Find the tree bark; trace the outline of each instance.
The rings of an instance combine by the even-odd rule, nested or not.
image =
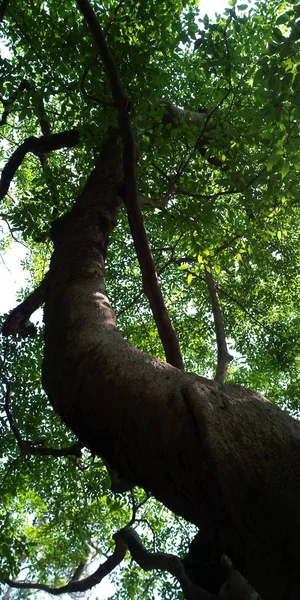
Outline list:
[[[180,370],[143,353],[124,340],[116,326],[115,317],[105,292],[104,265],[109,235],[115,225],[121,200],[117,192],[123,178],[121,155],[116,141],[107,145],[72,211],[53,225],[54,250],[50,269],[45,310],[45,352],[43,370],[44,387],[54,408],[82,442],[105,459],[120,476],[150,491],[171,510],[198,526],[212,538],[218,548],[232,559],[236,567],[266,600],[297,600],[300,596],[299,540],[300,526],[300,468],[299,464],[300,430],[299,423],[255,392],[235,385],[223,385]]]

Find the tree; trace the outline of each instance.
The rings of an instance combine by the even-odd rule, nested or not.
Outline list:
[[[36,588],[56,594],[83,592],[95,585],[123,561],[127,550],[143,570],[159,569],[163,575],[142,579],[140,569],[124,570],[117,597],[151,597],[157,588],[163,597],[250,599],[259,597],[249,582],[265,600],[297,599],[300,591],[298,556],[300,521],[298,505],[300,485],[298,405],[298,359],[299,163],[299,6],[294,2],[258,2],[252,7],[232,1],[222,17],[199,19],[197,6],[189,1],[91,3],[87,0],[28,3],[2,1],[0,12],[9,57],[3,60],[2,124],[4,166],[1,181],[2,215],[12,236],[20,235],[30,248],[31,292],[23,290],[21,304],[3,319],[1,432],[3,441],[2,492],[1,581],[26,595]],[[44,325],[36,330],[28,318],[44,303]],[[86,568],[93,555],[107,557],[91,575]],[[42,388],[39,381],[43,347]]]

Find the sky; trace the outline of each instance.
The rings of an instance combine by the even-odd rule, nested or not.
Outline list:
[[[19,243],[13,241],[10,248],[6,253],[0,252],[0,314],[8,312],[17,305],[16,296],[17,291],[26,285],[26,273],[22,267],[21,263],[25,256],[27,251],[25,247]],[[227,0],[200,0],[199,3],[202,17],[206,14],[213,18],[215,12],[221,13],[229,6]],[[113,586],[106,580],[95,589],[90,596],[90,600],[104,600],[110,597],[114,592]],[[0,218],[0,227],[7,232],[7,226]],[[44,598],[51,596],[45,595]],[[0,168],[4,168],[1,164]]]

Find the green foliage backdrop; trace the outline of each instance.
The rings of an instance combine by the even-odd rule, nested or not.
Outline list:
[[[216,361],[215,333],[204,271],[211,267],[224,312],[227,338],[234,357],[227,379],[252,387],[297,416],[299,392],[299,302],[300,106],[299,3],[275,0],[239,4],[230,0],[223,16],[200,19],[195,3],[179,0],[118,2],[106,0],[94,6],[119,68],[121,80],[131,101],[131,114],[139,150],[138,179],[140,192],[151,201],[144,202],[143,213],[166,303],[177,331],[187,369],[212,377]],[[1,453],[0,468],[0,578],[22,576],[60,586],[89,555],[102,559],[112,546],[112,533],[129,521],[137,504],[143,503],[137,513],[142,533],[149,546],[184,553],[193,531],[152,500],[140,489],[121,497],[111,494],[108,475],[101,461],[84,450],[81,458],[22,455],[7,415],[7,381],[11,381],[10,409],[21,438],[41,447],[64,447],[76,442],[49,406],[40,384],[43,335],[42,326],[36,339],[2,341],[1,356],[2,396],[0,410]],[[30,249],[26,264],[32,278],[24,294],[38,284],[47,270],[51,249],[49,230],[54,218],[69,210],[89,174],[109,127],[117,124],[103,67],[82,17],[72,1],[48,0],[38,2],[10,0],[2,22],[2,42],[8,51],[1,63],[1,159],[3,166],[25,138],[77,128],[80,136],[79,145],[43,156],[27,155],[1,205],[1,217],[10,227],[2,226],[1,250],[8,246],[12,236],[20,236]],[[122,211],[109,250],[107,277],[108,292],[124,336],[141,349],[163,359],[163,350],[142,288],[141,277],[125,215]],[[133,565],[119,572],[117,598],[152,598],[155,588],[162,598],[180,597],[169,578],[143,574]],[[183,110],[175,125],[164,121],[166,101]],[[201,126],[193,124],[192,112],[211,114]],[[11,596],[36,598],[35,593],[22,591]]]

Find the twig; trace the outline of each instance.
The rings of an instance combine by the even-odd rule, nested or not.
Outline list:
[[[178,341],[167,310],[159,284],[151,250],[148,241],[139,202],[139,195],[137,187],[136,168],[136,154],[135,143],[130,116],[130,102],[123,89],[116,64],[96,16],[88,0],[75,0],[88,25],[104,65],[109,80],[114,103],[118,116],[118,122],[123,145],[123,159],[125,187],[123,197],[128,217],[129,224],[141,270],[144,290],[149,300],[151,308],[165,352],[167,362],[183,370],[183,361]]]
[[[226,26],[224,32],[223,30],[223,35],[225,43],[226,52],[227,56],[228,74],[228,85],[230,90],[232,90],[232,75],[231,70],[232,72],[231,65],[231,59],[228,41],[227,34]]]
[[[115,535],[114,537],[115,545],[115,549],[112,555],[109,556],[105,562],[101,564],[93,574],[79,581],[73,581],[73,576],[67,584],[58,588],[54,588],[44,584],[16,581],[9,579],[5,580],[4,583],[14,588],[21,589],[37,589],[48,593],[57,596],[65,593],[70,594],[87,591],[99,583],[121,563],[125,556],[127,548],[127,545],[121,536]]]
[[[210,200],[214,199],[220,196],[227,195],[240,194],[243,193],[235,189],[230,189],[227,191],[223,191],[212,194],[211,195],[194,193],[187,190],[183,190],[183,189],[179,187],[175,187],[174,192],[177,196],[177,194],[187,196],[193,198],[205,199]]]
[[[0,122],[0,126],[7,124],[7,120],[10,113],[11,113],[14,102],[16,101],[20,94],[24,92],[25,91],[29,91],[31,87],[29,82],[25,79],[23,79],[14,93],[6,101],[5,99],[1,97],[1,101],[3,105],[4,109]]]
[[[74,147],[79,141],[79,131],[75,129],[51,135],[38,138],[33,136],[26,139],[24,141],[15,151],[11,156],[9,160],[6,164],[2,172],[0,183],[0,200],[2,200],[8,191],[11,183],[18,169],[27,153],[30,152],[38,156],[53,150]]]
[[[4,221],[8,228],[11,238],[17,243],[21,245],[28,250],[29,250],[29,248],[25,243],[20,240],[15,236],[11,226],[5,215],[2,213],[0,213],[0,218]]]
[[[35,47],[26,31],[24,30],[22,25],[18,22],[15,16],[14,12],[9,9],[8,8],[7,13],[9,16],[14,22],[22,35],[29,45],[30,47],[37,57],[40,63],[43,67],[45,74],[47,71],[47,65],[44,63]]]
[[[222,161],[218,159],[212,158],[208,158],[205,156],[206,152],[206,146],[207,140],[205,139],[205,135],[209,130],[209,122],[214,114],[220,107],[230,94],[232,90],[230,89],[226,91],[223,97],[217,105],[208,113],[196,142],[193,149],[189,153],[186,159],[183,163],[181,168],[177,174],[176,181],[174,179],[174,185],[181,176],[187,167],[196,151],[199,150],[201,155],[206,158],[207,158],[208,162],[225,170],[227,170],[227,166],[223,165]]]
[[[149,493],[145,491],[146,495],[145,499],[141,501],[141,502],[137,504],[136,501],[134,494],[134,490],[132,489],[131,488],[130,493],[132,505],[132,516],[130,521],[129,522],[128,526],[132,526],[136,521],[137,517],[137,513],[140,508],[144,505],[146,504],[150,497]]]
[[[17,428],[15,423],[14,418],[10,410],[10,401],[11,383],[7,379],[2,376],[2,380],[3,380],[6,386],[5,401],[5,405],[4,403],[5,410],[10,427],[15,437],[19,447],[21,446],[22,440],[21,436]]]
[[[87,92],[85,85],[86,79],[89,71],[91,67],[97,59],[99,55],[98,52],[88,63],[83,72],[80,82],[80,89],[82,93],[82,94],[85,98],[103,106],[110,106],[110,107],[114,106],[113,103],[104,101],[99,98],[96,96]]]
[[[217,345],[217,353],[218,357],[216,370],[215,381],[221,383],[225,383],[229,363],[233,358],[228,351],[224,326],[224,317],[222,308],[217,291],[211,270],[211,268],[205,270],[205,279],[207,284],[212,306],[216,337]]]
[[[39,157],[45,180],[46,184],[47,185],[52,203],[52,217],[54,218],[55,211],[59,210],[58,209],[59,203],[59,196],[57,186],[52,173],[48,158],[49,156],[49,152],[46,152],[39,155]],[[45,108],[44,103],[43,97],[41,97],[38,105],[39,115],[39,120],[42,133],[45,136],[51,136],[53,132],[50,125]]]
[[[179,258],[181,259],[175,259],[174,255],[177,243],[176,245],[171,249],[171,255],[161,268],[157,270],[157,272],[159,276],[172,264],[179,264],[183,262],[185,262],[189,259],[185,259]],[[128,309],[135,305],[138,301],[143,295],[143,291],[139,291],[135,296],[122,310],[117,313],[117,318],[118,318],[127,312]],[[182,235],[178,238],[177,244],[179,242]]]
[[[3,357],[1,361],[0,370],[0,375],[4,370],[4,369],[7,358],[9,347],[9,341],[7,338],[4,343],[4,346]]]
[[[124,2],[124,0],[120,0],[118,4],[114,9],[112,12],[111,16],[104,30],[104,33],[106,36],[117,14],[121,7]]]

